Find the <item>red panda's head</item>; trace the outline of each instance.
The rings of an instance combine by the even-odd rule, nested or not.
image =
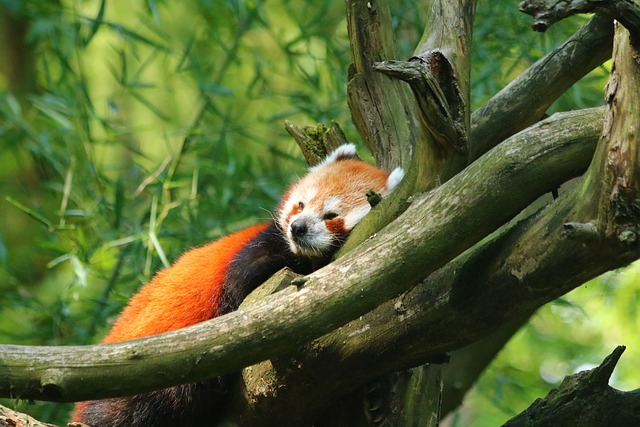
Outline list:
[[[346,144],[339,147],[319,164],[311,168],[309,173],[294,185],[285,193],[277,214],[277,224],[285,236],[293,254],[314,257],[323,257],[331,254],[343,242],[354,227],[371,209],[366,194],[370,189],[383,196],[388,195],[402,179],[404,174],[402,169],[398,168],[389,173],[358,159],[355,146],[351,144]]]

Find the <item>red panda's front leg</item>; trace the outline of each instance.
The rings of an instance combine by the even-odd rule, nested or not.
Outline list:
[[[174,267],[162,273],[134,298],[117,323],[112,332],[107,338],[108,342],[120,341],[126,338],[137,338],[131,333],[140,329],[135,323],[149,320],[156,323],[160,320],[145,318],[149,313],[158,313],[167,308],[159,306],[168,298],[193,298],[190,302],[181,301],[181,310],[201,311],[202,306],[209,306],[207,318],[216,317],[236,310],[247,295],[281,268],[288,267],[300,275],[312,272],[312,264],[309,258],[292,254],[284,236],[272,221],[265,227],[259,226],[257,235],[247,241],[238,249],[225,267],[221,285],[211,281],[211,291],[206,292],[197,299],[193,299],[194,294],[172,295],[171,278],[181,270],[181,264],[188,260],[190,272],[181,271],[180,280],[184,281],[183,286],[189,286],[189,278],[194,279],[208,269],[205,263],[216,263],[216,258],[209,258],[208,251],[202,256],[189,253],[178,261]],[[230,376],[226,376],[191,384],[186,384],[128,397],[85,402],[78,404],[74,420],[83,422],[93,427],[123,427],[127,426],[172,427],[191,427],[211,425],[223,413],[226,383],[230,381]],[[188,326],[185,321],[173,325]],[[166,312],[165,317],[171,317],[172,313]],[[133,319],[131,312],[137,313]],[[216,255],[213,250],[210,255]]]

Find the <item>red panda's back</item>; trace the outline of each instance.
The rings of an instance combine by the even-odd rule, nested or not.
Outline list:
[[[161,333],[193,325],[216,316],[215,308],[219,305],[225,273],[232,258],[252,239],[261,231],[266,228],[267,224],[258,224],[235,233],[208,244],[185,253],[169,268],[160,272],[132,298],[103,342],[108,343],[123,341]]]

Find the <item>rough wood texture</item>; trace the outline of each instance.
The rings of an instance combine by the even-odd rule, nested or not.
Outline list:
[[[412,157],[412,147],[419,138],[419,126],[416,116],[406,105],[411,105],[411,94],[405,84],[399,81],[389,81],[388,77],[376,72],[373,68],[373,64],[382,60],[397,59],[395,43],[392,31],[390,11],[387,1],[354,0],[346,2],[347,6],[348,27],[353,63],[350,72],[350,78],[347,88],[347,97],[354,124],[361,137],[370,149],[380,167],[390,170],[400,165],[406,168],[410,164]]]
[[[19,413],[8,408],[0,404],[0,427],[56,427],[55,425],[47,423],[40,422],[29,416],[25,414]]]
[[[336,122],[332,122],[330,128],[326,129],[324,125],[320,124],[316,127],[308,126],[301,128],[288,121],[285,121],[285,129],[295,140],[302,152],[307,162],[311,167],[318,163],[339,146],[348,142],[344,134]]]
[[[383,144],[368,144],[376,158],[387,157],[389,153],[399,152],[401,163],[405,170],[405,179],[378,211],[377,215],[370,215],[356,228],[338,256],[350,251],[397,217],[408,205],[407,201],[413,194],[428,191],[453,176],[467,165],[469,122],[469,53],[475,0],[448,1],[436,0],[424,5],[427,15],[424,34],[414,53],[416,62],[429,75],[435,77],[431,81],[433,91],[442,95],[438,102],[423,101],[433,95],[418,85],[413,87],[413,98],[407,84],[395,78],[390,78],[377,71],[381,62],[396,59],[395,48],[390,37],[392,29],[387,2],[350,1],[346,3],[354,63],[354,73],[349,85],[349,104],[356,126],[365,140],[383,138]],[[445,108],[451,120],[448,124],[438,125],[428,114],[441,107]],[[433,133],[449,135],[439,141]],[[381,133],[381,129],[395,129],[390,133]],[[371,119],[365,123],[361,121],[362,117]],[[421,110],[429,103],[428,111]],[[357,93],[351,90],[360,88]]]
[[[625,349],[623,346],[617,348],[603,362],[600,366],[589,371],[585,371],[566,377],[558,388],[553,390],[543,399],[537,399],[527,410],[505,423],[503,427],[525,427],[534,425],[538,427],[549,427],[564,426],[599,427],[605,424],[609,427],[626,427],[640,424],[640,389],[628,392],[619,391],[609,386],[608,382],[615,367]]]
[[[464,125],[460,121],[465,118],[460,116],[460,112],[453,108],[450,103],[433,73],[420,61],[385,61],[374,64],[374,69],[391,77],[399,79],[408,83],[412,89],[415,96],[421,121],[429,132],[439,144],[441,149],[459,151],[465,154],[467,150],[468,138]]]
[[[500,143],[460,173],[427,194],[417,194],[399,208],[387,200],[373,210],[371,217],[401,214],[396,221],[350,253],[308,277],[307,281],[260,299],[234,313],[186,329],[131,342],[79,348],[0,346],[0,396],[64,401],[106,397],[134,393],[240,370],[244,366],[270,359],[263,371],[246,380],[247,393],[234,398],[236,413],[247,426],[306,424],[322,412],[332,397],[365,384],[377,376],[440,358],[442,353],[472,343],[510,322],[519,321],[534,309],[600,273],[639,258],[640,208],[638,204],[638,133],[640,117],[636,95],[640,92],[637,53],[628,42],[628,33],[616,34],[616,56],[607,95],[608,111],[602,129],[602,111],[592,110],[553,116]],[[349,1],[349,19],[354,49],[354,74],[350,84],[350,101],[358,128],[378,156],[389,166],[410,164],[409,190],[436,184],[420,178],[426,176],[417,159],[433,164],[413,109],[406,108],[414,101],[405,87],[372,69],[373,62],[394,58],[387,3]],[[562,196],[541,211],[505,228],[491,239],[485,239],[538,196],[586,169],[599,133],[602,138],[582,186]],[[599,239],[580,239],[566,231],[589,229],[595,226]],[[529,107],[510,105],[520,116],[517,126],[525,126]],[[488,120],[497,130],[501,115],[493,112]],[[583,72],[593,61],[580,56]],[[549,100],[530,102],[537,110]],[[543,72],[546,80],[561,68]],[[588,25],[605,25],[595,19]]]

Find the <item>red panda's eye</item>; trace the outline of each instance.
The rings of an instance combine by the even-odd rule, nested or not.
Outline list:
[[[298,208],[299,210],[303,210],[305,206],[303,202],[299,202],[298,204]]]
[[[334,219],[339,216],[338,215],[338,214],[334,212],[328,212],[323,215],[323,220],[327,221],[330,220]]]

